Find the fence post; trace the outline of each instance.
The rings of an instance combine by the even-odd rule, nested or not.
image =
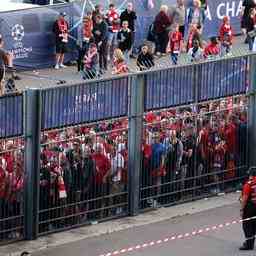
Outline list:
[[[128,146],[129,162],[128,166],[129,178],[129,212],[131,216],[137,215],[139,211],[140,197],[140,176],[142,159],[141,152],[141,147],[143,127],[144,100],[144,95],[145,75],[139,75],[131,78],[130,89],[130,94],[129,117],[129,127]]]
[[[40,141],[41,119],[41,95],[40,90],[36,89],[29,89],[24,92],[24,124],[25,146],[25,171],[26,175],[25,184],[25,208],[24,213],[25,239],[29,240],[36,239],[38,232],[38,222],[39,200],[39,183],[40,153]]]
[[[256,146],[255,148],[256,142],[256,55],[251,55],[249,58],[249,82],[250,80],[249,88],[250,92],[249,107],[249,134],[248,138],[249,154],[249,166],[256,166]]]

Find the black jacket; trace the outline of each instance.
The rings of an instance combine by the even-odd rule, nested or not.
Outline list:
[[[132,35],[130,30],[125,31],[121,29],[118,33],[117,37],[118,43],[118,47],[123,51],[130,50],[132,46]]]
[[[130,12],[130,14],[127,10],[127,9],[121,13],[120,17],[121,25],[123,21],[128,21],[129,27],[129,28],[133,33],[135,30],[135,21],[137,18],[136,13],[133,11]]]
[[[93,34],[95,39],[95,43],[97,44],[102,41],[106,41],[107,40],[108,26],[106,22],[104,21],[103,21],[99,24],[96,23],[94,27],[93,28]],[[98,31],[102,34],[98,35],[96,34],[96,31]]]
[[[141,52],[138,56],[137,61],[137,65],[140,69],[140,71],[142,71],[146,69],[149,69],[154,66],[154,62],[153,55],[149,53],[146,53],[145,55],[142,53]],[[144,68],[140,67],[142,66],[146,67]]]

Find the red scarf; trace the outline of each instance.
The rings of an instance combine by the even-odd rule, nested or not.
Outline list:
[[[90,39],[92,37],[93,21],[90,19],[89,19],[85,21],[83,27],[83,35],[84,39]]]

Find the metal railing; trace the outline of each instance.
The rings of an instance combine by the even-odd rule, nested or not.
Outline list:
[[[16,201],[9,202],[8,196],[1,198],[1,241],[12,240],[16,230],[21,238],[32,239],[44,234],[107,219],[137,214],[143,209],[173,204],[232,190],[237,189],[245,177],[245,169],[254,162],[256,136],[255,131],[255,95],[256,81],[255,77],[256,59],[252,54],[186,65],[119,76],[113,79],[103,79],[46,89],[28,89],[21,95],[0,98],[0,104],[6,112],[1,113],[2,120],[1,131],[2,137],[23,137],[12,150],[13,154],[24,161],[24,168],[22,172],[17,169],[10,171],[0,170],[0,185],[7,187],[9,175],[17,184],[17,177],[25,178],[20,190],[15,190]],[[2,147],[0,151],[4,163],[8,158]],[[20,162],[13,158],[15,165]]]

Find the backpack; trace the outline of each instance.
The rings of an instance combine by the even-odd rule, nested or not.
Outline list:
[[[155,42],[155,28],[154,21],[149,27],[147,38],[148,41]]]

